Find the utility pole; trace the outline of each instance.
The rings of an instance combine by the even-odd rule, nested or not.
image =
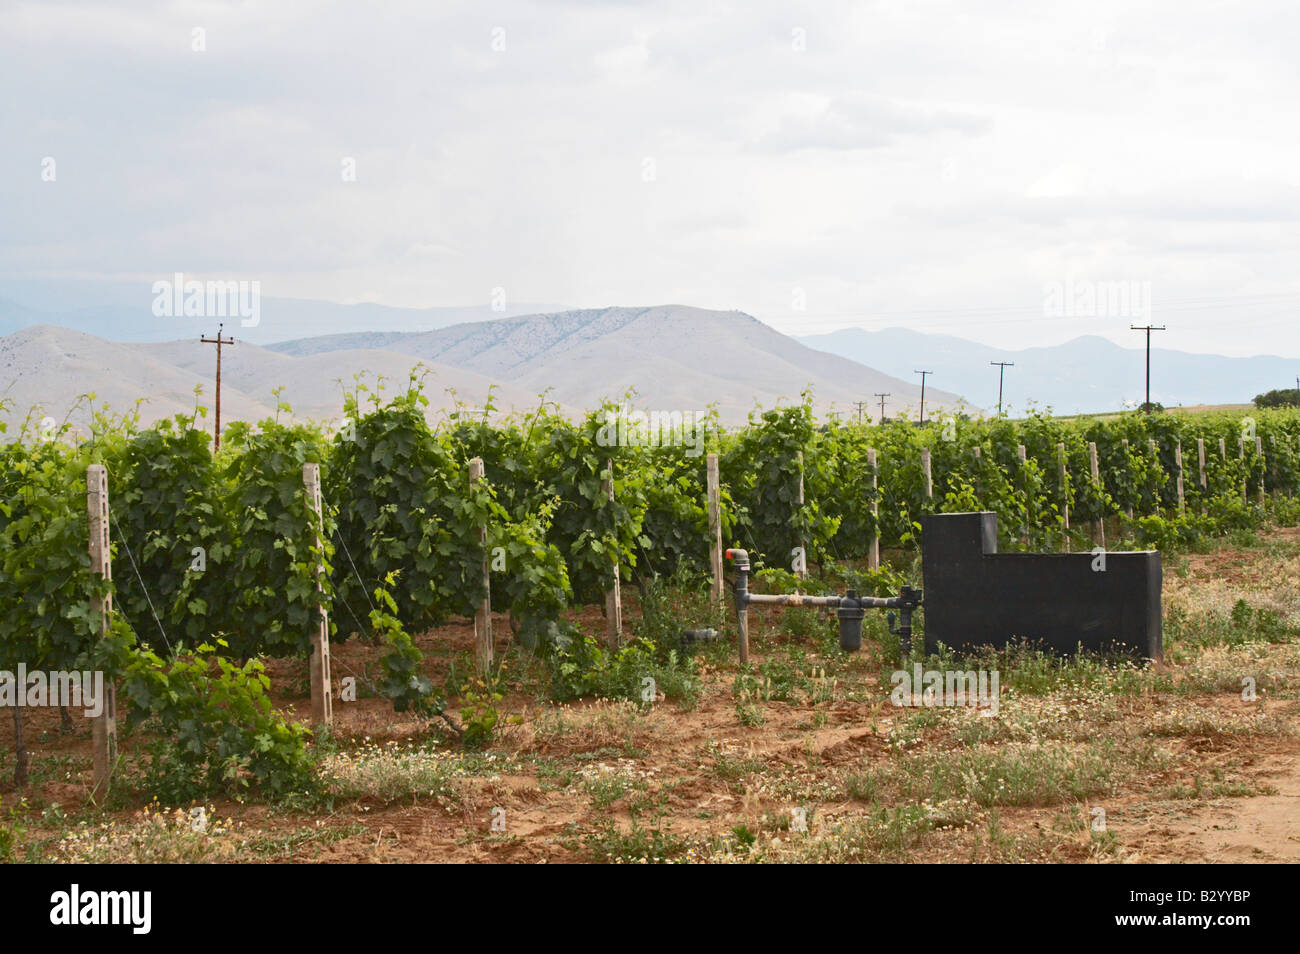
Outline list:
[[[925,387],[926,377],[934,371],[928,370],[916,370],[913,372],[922,375],[920,405],[920,419],[919,423],[924,424],[924,413]]]
[[[880,422],[884,424],[885,418],[885,398],[890,396],[890,392],[879,393],[881,392],[875,392],[873,396],[880,398]]]
[[[999,380],[998,415],[1001,416],[1002,411],[1003,389],[1003,377],[1006,366],[1014,366],[1014,362],[1005,362],[991,361],[990,365],[1000,366]]]
[[[862,422],[863,410],[866,402],[862,401],[856,401],[855,404],[858,414],[858,420],[859,426]]]
[[[1146,399],[1144,405],[1144,410],[1147,414],[1151,412],[1150,389],[1150,335],[1153,330],[1166,330],[1165,326],[1156,326],[1149,325],[1145,326],[1131,326],[1131,330],[1143,330],[1146,334]]]
[[[219,451],[220,445],[221,419],[221,350],[223,345],[233,345],[234,341],[233,337],[224,338],[221,334],[224,324],[219,324],[218,335],[214,338],[201,337],[201,343],[209,343],[217,345],[216,384],[214,438],[214,454]]]

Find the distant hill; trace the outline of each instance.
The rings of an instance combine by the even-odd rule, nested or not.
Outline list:
[[[107,405],[117,412],[131,410],[138,398],[148,398],[141,408],[142,419],[147,423],[194,409],[196,383],[204,389],[197,403],[214,408],[215,348],[192,340],[152,344],[111,342],[80,332],[51,326],[34,326],[0,339],[0,395],[10,406],[0,417],[16,427],[34,406],[40,408],[37,418],[47,415],[61,421],[81,394],[94,392],[96,409]],[[418,358],[379,350],[342,350],[298,359],[242,341],[223,350],[222,423],[237,420],[256,421],[275,414],[274,388],[284,386],[281,399],[289,403],[298,419],[337,420],[342,417],[343,393],[339,380],[352,389],[354,375],[367,372],[363,380],[373,391],[381,374],[386,380],[386,394],[404,389]],[[425,361],[429,373],[424,391],[430,402],[427,414],[431,421],[456,403],[445,389],[454,388],[460,400],[471,407],[482,406],[494,381],[476,372]],[[508,383],[497,385],[494,401],[503,411],[534,409],[537,395]],[[72,416],[73,424],[84,426],[90,416],[86,408]]]
[[[916,383],[884,374],[869,365],[809,348],[744,313],[715,311],[679,305],[634,308],[617,307],[505,318],[410,334],[362,333],[322,336],[272,345],[272,351],[298,356],[316,355],[340,349],[381,348],[476,372],[535,391],[551,388],[557,400],[574,407],[593,407],[604,398],[619,398],[629,388],[636,388],[640,407],[689,410],[717,404],[724,422],[741,423],[756,403],[766,408],[782,400],[797,401],[801,392],[811,385],[818,409],[853,413],[854,401],[866,401],[871,418],[878,413],[871,394],[881,391],[892,392],[886,413],[894,414],[905,408],[916,413],[921,391]],[[956,407],[962,400],[953,391],[927,388],[927,408]]]
[[[1057,346],[1010,350],[997,349],[953,336],[927,334],[896,327],[877,331],[850,329],[797,339],[805,345],[871,365],[900,377],[921,366],[934,371],[930,383],[962,393],[972,404],[990,411],[997,409],[998,371],[989,361],[1014,361],[1005,371],[1004,405],[1023,412],[1031,402],[1064,414],[1119,410],[1128,402],[1139,404],[1144,400],[1145,348],[1124,348],[1100,336],[1083,336]],[[1294,386],[1300,360],[1272,356],[1238,357],[1197,354],[1153,347],[1151,354],[1151,399],[1169,407],[1181,404],[1248,404],[1256,394],[1274,387]]]
[[[703,411],[715,404],[724,423],[742,424],[754,408],[799,401],[801,392],[811,387],[817,411],[855,415],[854,401],[867,401],[867,417],[876,416],[872,392],[891,391],[888,414],[918,410],[919,387],[848,359],[809,348],[745,314],[671,305],[642,308],[609,308],[504,318],[415,333],[368,331],[305,338],[264,348],[241,338],[223,353],[223,421],[258,420],[274,412],[277,385],[298,417],[332,421],[342,416],[343,386],[353,387],[353,376],[366,371],[372,387],[378,374],[388,380],[388,393],[404,387],[414,365],[421,363],[431,371],[427,384],[431,419],[455,403],[445,390],[452,387],[465,405],[481,407],[495,384],[494,403],[503,412],[532,410],[542,392],[566,414],[575,414],[636,389],[635,405],[642,410]],[[7,420],[22,419],[33,405],[59,420],[82,393],[95,392],[97,406],[125,410],[144,397],[143,418],[150,421],[193,409],[195,384],[203,386],[202,405],[213,406],[215,349],[192,338],[155,343],[110,341],[73,329],[38,324],[0,338],[0,396],[8,400]],[[927,388],[927,413],[961,405],[961,399],[950,391]],[[85,423],[85,409],[73,420]]]

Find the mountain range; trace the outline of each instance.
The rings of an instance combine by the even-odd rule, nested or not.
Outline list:
[[[809,348],[745,314],[670,305],[644,308],[609,308],[501,318],[418,332],[373,331],[307,337],[264,347],[241,339],[223,350],[222,421],[255,420],[274,414],[278,401],[287,402],[299,418],[339,420],[344,392],[364,372],[370,385],[382,374],[390,392],[404,386],[413,367],[421,363],[430,373],[426,388],[431,418],[460,401],[472,407],[483,406],[493,385],[494,402],[503,412],[535,409],[542,393],[564,413],[573,414],[634,391],[633,406],[647,410],[703,411],[713,404],[725,424],[742,423],[753,409],[797,400],[810,387],[817,411],[853,413],[853,402],[885,389],[898,396],[891,408],[917,409],[920,388],[842,357]],[[199,403],[211,407],[216,349],[193,338],[163,342],[110,341],[77,329],[37,324],[0,338],[0,397],[8,403],[1,416],[13,423],[38,406],[39,415],[61,419],[84,393],[94,392],[96,406],[126,410],[142,397],[141,418],[146,422],[194,409],[196,384],[204,389]],[[957,394],[927,388],[927,409],[959,406]],[[91,410],[83,405],[72,416],[73,423],[85,425]]]
[[[285,400],[299,417],[333,421],[342,414],[343,392],[363,372],[372,386],[381,375],[391,390],[403,386],[416,363],[425,365],[431,418],[459,403],[479,408],[493,387],[494,405],[504,411],[532,410],[543,393],[565,413],[575,414],[633,391],[635,407],[648,410],[702,410],[715,405],[724,424],[742,423],[753,409],[796,400],[810,387],[818,411],[878,417],[878,392],[887,392],[885,413],[917,415],[920,393],[915,368],[927,368],[926,415],[954,408],[991,412],[997,408],[999,369],[989,363],[1005,361],[1004,406],[1013,414],[1038,406],[1061,414],[1119,410],[1143,401],[1145,353],[1096,336],[1082,336],[1060,345],[1014,350],[994,348],[961,338],[896,328],[873,331],[846,329],[818,336],[789,337],[745,313],[671,305],[573,310],[546,306],[516,315],[521,306],[412,309],[270,298],[261,300],[261,321],[251,329],[226,319],[237,344],[223,350],[223,420],[259,420]],[[143,398],[142,415],[146,422],[194,408],[196,385],[203,388],[202,404],[212,405],[214,349],[196,339],[217,329],[214,319],[155,317],[147,283],[0,279],[0,396],[7,404],[0,419],[23,418],[32,407],[60,419],[85,392],[121,411]],[[1152,348],[1152,399],[1165,405],[1244,404],[1264,390],[1294,386],[1300,361],[1271,356],[1237,358]],[[73,418],[83,424],[89,411],[82,407]]]
[[[989,362],[1010,361],[1015,365],[1005,369],[1003,405],[1018,413],[1035,406],[1063,414],[1109,411],[1140,405],[1145,399],[1145,348],[1124,348],[1101,336],[1082,336],[1059,345],[1018,350],[998,349],[957,337],[923,333],[902,328],[867,331],[855,328],[798,338],[804,345],[868,364],[888,374],[910,378],[917,367],[933,371],[927,382],[961,394],[973,405],[991,411],[997,410],[999,369]],[[1166,406],[1212,404],[1247,404],[1259,393],[1275,388],[1295,387],[1300,360],[1272,356],[1234,357],[1151,348],[1151,400]]]

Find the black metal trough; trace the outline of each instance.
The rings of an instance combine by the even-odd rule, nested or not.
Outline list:
[[[930,515],[922,518],[922,563],[925,586],[925,650],[936,653],[940,644],[961,652],[983,647],[1003,648],[1012,641],[1023,640],[1067,656],[1081,650],[1103,653],[1123,652],[1157,660],[1162,659],[1161,604],[1162,570],[1160,552],[997,553],[997,517],[994,512]],[[748,663],[748,609],[750,605],[818,606],[836,609],[841,647],[848,652],[860,649],[863,618],[867,609],[898,610],[901,624],[895,628],[893,612],[889,614],[890,631],[899,636],[904,659],[911,654],[912,614],[922,603],[922,590],[904,586],[897,597],[864,597],[851,590],[843,596],[813,596],[801,594],[753,594],[748,589],[749,558],[745,549],[727,549],[736,571],[734,594],[738,625],[738,646],[741,662]]]
[[[997,515],[989,512],[928,515],[922,518],[922,564],[926,590],[925,643],[927,652],[934,652],[940,644],[962,651],[982,646],[1002,647],[1014,640],[1027,640],[1067,656],[1080,648],[1098,653],[1125,652],[1156,660],[1162,659],[1161,593],[1162,567],[1160,552],[997,553]]]

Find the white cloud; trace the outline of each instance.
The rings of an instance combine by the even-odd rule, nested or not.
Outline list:
[[[1300,246],[1300,148],[1293,131],[1300,100],[1294,57],[1300,30],[1293,6],[1278,0],[1232,11],[1210,2],[996,4],[979,2],[776,4],[393,3],[376,6],[338,3],[19,3],[8,10],[0,54],[11,80],[0,124],[0,274],[135,275],[177,270],[259,277],[265,294],[424,306],[484,303],[498,285],[514,300],[561,301],[580,306],[677,302],[746,310],[791,332],[901,323],[1019,346],[1096,332],[1127,342],[1128,329],[1034,315],[1045,280],[1149,280],[1169,348],[1300,354],[1300,323],[1281,321],[1300,296],[1294,265]],[[57,183],[40,181],[41,159],[57,158]],[[207,52],[190,49],[192,27],[205,27]],[[341,181],[341,158],[356,159],[357,181]],[[807,295],[807,312],[792,311],[794,287]]]

